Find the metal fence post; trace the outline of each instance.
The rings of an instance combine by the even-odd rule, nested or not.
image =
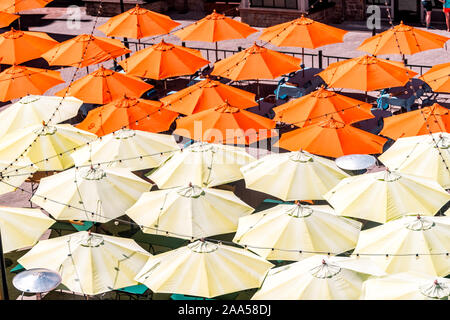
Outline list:
[[[183,40],[182,45],[184,47],[186,47],[186,44]]]
[[[318,54],[318,58],[319,68],[322,69],[323,67],[323,54],[322,50],[319,50]]]

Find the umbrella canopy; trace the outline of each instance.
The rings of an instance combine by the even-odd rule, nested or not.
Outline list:
[[[335,120],[342,122],[346,124],[350,124],[364,120],[374,118],[374,116],[371,112],[372,105],[367,103],[338,94],[332,91],[325,90],[323,87],[305,96],[293,100],[272,109],[275,113],[274,121],[280,121],[286,123],[295,124],[300,127],[306,126],[320,122],[326,119],[331,114]]]
[[[174,134],[190,138],[193,140],[228,144],[247,145],[257,141],[278,135],[274,129],[276,123],[270,119],[255,114],[235,107],[226,102],[220,106],[197,113],[177,120],[177,128],[174,132]]]
[[[8,26],[14,21],[20,17],[21,16],[1,11],[0,12],[0,28],[3,28]]]
[[[103,37],[98,37],[86,34],[82,34],[56,45],[41,56],[52,66],[56,65],[61,66],[85,67],[91,65],[96,64],[110,60],[131,52],[131,51],[122,44],[120,40]]]
[[[254,45],[246,49],[220,61],[215,63],[211,75],[219,76],[236,81],[241,80],[268,79],[274,79],[280,76],[300,69],[300,65],[301,59],[259,46],[255,43]]]
[[[76,127],[94,133],[99,136],[103,136],[123,128],[153,132],[160,132],[167,131],[172,123],[178,115],[178,113],[163,109],[161,102],[128,97],[127,96],[90,111],[87,117]]]
[[[70,167],[74,164],[70,154],[71,150],[95,139],[97,136],[85,131],[79,130],[68,124],[48,125],[42,125],[27,126],[23,129],[16,130],[0,139],[0,159],[9,161],[10,163],[23,154],[36,165],[39,171],[54,171],[64,170]]]
[[[270,270],[262,286],[255,294],[251,300],[355,300],[359,299],[364,281],[371,275],[384,275],[383,271],[367,258],[328,257],[323,255],[315,255],[304,260]]]
[[[133,75],[141,77],[159,80],[174,77],[194,74],[200,68],[209,63],[209,61],[204,59],[199,51],[167,43],[162,40],[161,42],[143,50],[138,51],[129,58],[124,60],[119,63],[123,68],[127,74]]]
[[[408,112],[390,117],[384,118],[384,126],[380,134],[391,138],[395,140],[399,138],[422,135],[431,133],[442,132],[450,132],[450,117],[448,109],[436,103],[431,106]]]
[[[139,199],[131,208],[127,210],[126,214],[138,224],[144,226],[143,232],[153,234],[165,234],[169,231],[169,236],[180,238],[195,239],[207,237],[220,234],[235,232],[237,228],[239,218],[250,214],[255,210],[235,196],[233,192],[211,188],[201,187],[190,184],[180,187],[156,191],[146,192]]]
[[[384,164],[388,167],[406,174],[415,175],[431,179],[437,182],[446,189],[450,189],[450,171],[446,168],[450,167],[450,154],[449,150],[450,144],[450,134],[445,132],[441,132],[430,135],[424,135],[404,138],[400,138],[385,152],[378,158]]]
[[[265,274],[274,265],[246,250],[230,246],[204,241],[196,241],[186,246],[151,257],[135,279],[150,288],[153,292],[174,293],[210,298],[230,293],[259,287],[263,281]]]
[[[21,158],[20,160],[12,164],[8,161],[0,160],[0,170],[2,177],[0,180],[0,195],[15,191],[17,187],[21,186],[23,182],[28,179],[31,175],[37,171],[37,167],[31,163],[28,159]]]
[[[297,151],[302,149],[314,154],[336,158],[344,155],[355,154],[377,154],[382,152],[383,146],[387,139],[356,128],[331,118],[317,123],[313,125],[291,131],[282,135],[281,139],[274,145],[292,151]]]
[[[2,64],[18,64],[41,57],[41,55],[49,50],[59,43],[46,34],[47,33],[15,30],[13,27],[10,31],[0,34],[0,58]]]
[[[240,167],[257,160],[247,153],[244,148],[227,145],[203,143],[195,143],[175,153],[158,169],[148,176],[153,181],[157,184],[158,188],[163,189],[176,187],[185,185],[190,182],[194,185],[212,187],[236,181],[243,178]]]
[[[17,102],[0,112],[0,122],[3,124],[0,127],[0,138],[16,130],[29,126],[42,124],[42,122],[51,119],[49,124],[57,124],[72,118],[76,116],[80,107],[83,103],[83,101],[70,97],[63,98],[51,96],[40,96],[31,95],[24,97]],[[57,112],[54,111],[58,108]]]
[[[419,78],[426,82],[431,87],[434,92],[445,92],[450,93],[450,62],[447,63],[435,65],[429,70]]]
[[[138,4],[136,7],[111,18],[104,24],[97,28],[109,37],[127,37],[135,39],[139,39],[152,36],[166,34],[170,32],[174,28],[180,25],[180,23],[174,21],[168,16],[142,8]]]
[[[437,276],[447,276],[450,272],[450,261],[446,255],[450,249],[450,217],[426,217],[415,214],[391,221],[384,224],[361,232],[354,254],[358,254],[362,255],[367,253],[379,255],[371,255],[370,258],[376,263],[388,274],[410,271],[415,271]]]
[[[269,209],[239,219],[239,224],[233,242],[250,247],[248,248],[267,260],[301,260],[310,256],[315,252],[338,254],[351,250],[356,246],[362,223],[346,218],[336,216],[329,205],[320,205],[306,206],[298,204],[281,204]]]
[[[330,64],[326,69],[318,74],[327,84],[329,87],[338,88],[344,88],[365,91],[372,91],[385,88],[403,86],[408,82],[410,78],[414,77],[417,73],[405,67],[404,63],[381,59],[367,55]]]
[[[164,104],[165,108],[172,111],[178,112],[185,115],[189,115],[221,106],[227,101],[230,104],[239,108],[244,109],[258,105],[255,101],[255,94],[230,86],[221,83],[221,82],[213,80],[208,77],[206,79],[175,93],[160,99]]]
[[[361,298],[367,300],[435,300],[437,299],[448,300],[450,295],[450,279],[432,276],[423,273],[412,271],[406,271],[408,272],[403,272],[376,278],[377,277],[370,278],[364,282],[362,292]]]
[[[9,207],[0,207],[0,227],[3,253],[5,253],[34,245],[39,240],[42,235],[55,221],[43,213],[38,209],[17,208]]]
[[[436,182],[432,180],[424,178],[386,170],[372,173],[355,176],[344,179],[335,187],[323,196],[334,208],[339,215],[358,218],[383,223],[397,218],[410,212],[418,211],[425,215],[434,215],[444,205],[450,200],[450,195]]]
[[[277,197],[285,201],[298,200],[322,200],[324,194],[349,175],[336,166],[335,162],[328,159],[313,155],[304,151],[299,152],[279,153],[271,154],[264,157],[241,168],[245,180],[246,188],[266,193]]]
[[[140,170],[158,167],[174,152],[180,149],[176,142],[174,137],[170,135],[157,134],[138,130],[124,129],[119,130],[104,136],[100,139],[96,140],[89,145],[83,147],[71,154],[76,166],[101,163],[102,166],[113,167],[127,168],[132,171]],[[114,161],[111,163],[107,162]]]
[[[185,41],[193,41],[216,42],[224,40],[237,39],[245,38],[259,30],[250,27],[248,24],[237,21],[222,14],[217,13],[214,9],[212,13],[201,19],[174,33],[175,36]]]
[[[57,71],[20,66],[15,65],[0,73],[0,101],[8,101],[14,99],[23,97],[27,95],[42,95],[49,89],[59,84],[64,83],[64,81],[61,77],[61,74]]]
[[[279,47],[297,47],[313,49],[330,44],[343,42],[344,36],[348,31],[343,30],[320,23],[305,17],[303,14],[300,18],[287,22],[269,27],[263,30],[262,34],[260,35],[259,40],[267,41]]]
[[[45,7],[48,3],[52,2],[54,0],[4,0],[0,5],[0,10],[3,11],[10,13],[14,13],[26,10]]]
[[[151,188],[151,184],[131,173],[128,169],[117,168],[82,167],[84,168],[73,168],[46,178],[41,179],[40,183],[35,195],[31,199],[32,202],[40,206],[58,220],[75,220],[92,221],[104,223],[123,215],[127,209],[131,207],[138,199],[142,193],[147,191]],[[58,202],[51,201],[47,199],[57,200]]]
[[[419,52],[434,49],[443,48],[445,44],[450,38],[426,31],[422,30],[406,25],[405,26],[402,21],[399,25],[393,27],[386,31],[364,40],[357,50],[365,51],[375,56],[380,55],[396,54],[405,55],[412,55]]]
[[[122,238],[82,231],[63,236],[41,241],[19,259],[19,263],[27,269],[38,268],[46,268],[58,272],[62,278],[62,283],[71,291],[87,295],[95,295],[121,288],[138,284],[133,278],[144,265],[150,255],[132,239]]]
[[[64,97],[66,95],[77,97],[86,103],[101,104],[106,104],[118,99],[122,98],[126,95],[132,97],[140,97],[147,91],[154,87],[153,86],[136,77],[126,75],[106,69],[102,65],[99,69],[74,82],[68,87],[56,93],[55,95]]]

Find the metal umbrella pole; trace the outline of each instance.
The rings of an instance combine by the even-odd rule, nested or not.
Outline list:
[[[9,300],[8,288],[6,278],[6,269],[4,257],[3,250],[1,235],[1,229],[0,231],[0,265],[2,280],[2,285],[3,299],[5,300]]]

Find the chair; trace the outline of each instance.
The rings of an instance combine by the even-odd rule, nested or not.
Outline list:
[[[142,284],[137,284],[139,285],[135,285],[122,288],[114,290],[114,291],[116,295],[116,300],[121,300],[119,299],[123,296],[129,297],[129,300],[140,300],[140,298],[144,298],[146,300],[151,299],[153,293],[148,288],[148,287]]]
[[[170,297],[171,300],[214,300],[214,299],[199,297],[191,296],[180,294],[172,294]]]
[[[299,88],[294,85],[288,84],[286,79],[284,76],[278,83],[277,87],[274,92],[275,95],[277,100],[280,99],[286,99],[287,97],[298,98],[304,95],[304,90],[303,88]]]

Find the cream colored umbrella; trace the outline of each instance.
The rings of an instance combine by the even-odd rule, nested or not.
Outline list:
[[[47,122],[51,118],[50,124],[56,124],[72,118],[76,116],[80,107],[84,103],[81,100],[71,97],[64,98],[52,96],[40,96],[30,95],[25,97],[24,97],[17,102],[11,105],[0,113],[0,121],[3,125],[0,128],[0,137],[19,129],[26,128],[27,126],[40,125],[43,121]]]
[[[220,144],[204,143],[194,143],[181,151],[176,153],[169,159],[158,169],[148,177],[155,182],[160,189],[181,186],[190,182],[195,185],[212,187],[228,183],[239,180],[243,178],[240,167],[257,160],[246,152],[244,148]]]
[[[429,135],[423,135],[411,137],[400,138],[386,151],[378,158],[384,164],[390,168],[407,174],[419,176],[435,180],[446,189],[450,188],[450,153],[450,134],[445,132],[442,132]]]
[[[190,184],[190,185],[169,189],[148,192],[144,193],[134,205],[125,213],[137,223],[144,226],[143,232],[153,234],[165,234],[169,231],[169,236],[191,239],[192,238],[202,238],[215,235],[235,232],[237,228],[239,218],[250,214],[255,210],[236,196],[233,192],[211,188],[204,188]]]
[[[46,268],[58,272],[62,278],[62,282],[69,290],[86,295],[95,295],[121,288],[138,284],[134,279],[135,276],[151,255],[142,248],[132,239],[123,238],[81,231],[64,236],[41,241],[17,261],[26,269],[39,268]]]
[[[14,191],[24,183],[31,175],[37,171],[37,167],[30,162],[27,158],[24,158],[19,161],[12,164],[8,161],[0,160],[0,195]]]
[[[156,293],[175,293],[210,298],[230,293],[259,287],[263,281],[264,277],[273,264],[246,250],[221,244],[198,240],[186,246],[151,257],[135,279],[144,284]]]
[[[158,134],[144,131],[127,129],[125,128],[106,135],[95,141],[88,146],[83,147],[71,154],[76,166],[82,165],[102,163],[102,166],[127,168],[132,171],[141,170],[160,166],[172,153],[180,149],[176,142],[174,137],[170,135]]]
[[[255,294],[251,300],[354,300],[360,298],[363,282],[371,275],[375,275],[379,276],[385,273],[371,261],[365,258],[332,257],[328,257],[324,255],[315,255],[304,260],[270,270],[262,286]]]
[[[384,270],[390,274],[399,272],[414,271],[430,274],[434,276],[447,276],[450,272],[450,260],[447,255],[450,251],[450,217],[427,217],[416,214],[394,220],[387,223],[361,232],[357,245],[353,253],[362,255],[366,254]]]
[[[76,128],[68,124],[46,125],[40,124],[17,130],[5,136],[0,139],[0,159],[11,162],[18,158],[22,155],[28,158],[38,167],[38,171],[57,171],[64,170],[74,165],[70,153],[74,151],[72,149],[83,145],[97,138],[97,136],[91,133]]]
[[[337,254],[345,252],[355,248],[362,225],[362,223],[346,218],[336,216],[333,209],[327,205],[319,205],[281,204],[274,207],[239,219],[239,224],[233,242],[244,245],[267,260],[302,260],[314,254],[314,252]]]
[[[112,168],[104,169],[97,167],[83,167],[81,168],[73,168],[46,178],[41,179],[39,186],[31,201],[44,209],[54,217],[59,220],[77,220],[101,222],[106,222],[116,218],[125,214],[125,211],[129,208],[137,201],[141,194],[151,189],[151,184],[133,174],[129,170],[122,168]]]
[[[380,277],[376,277],[370,278],[364,282],[361,299],[368,300],[438,300],[436,299],[448,300],[450,295],[450,279],[432,276],[414,271],[409,271]]]
[[[5,253],[34,245],[48,228],[56,222],[43,213],[38,209],[7,207],[0,206],[0,229],[3,252]]]
[[[339,215],[358,218],[383,223],[411,212],[420,212],[424,215],[434,215],[444,205],[450,200],[450,195],[435,181],[428,179],[397,172],[393,172],[387,170],[350,177],[343,180],[325,195],[324,197],[336,211]]]
[[[284,153],[268,155],[241,168],[246,184],[246,188],[266,193],[277,197],[285,201],[292,200],[319,200],[323,199],[323,195],[339,183],[339,181],[350,176],[336,166],[335,162],[325,158],[313,155],[305,151]]]

